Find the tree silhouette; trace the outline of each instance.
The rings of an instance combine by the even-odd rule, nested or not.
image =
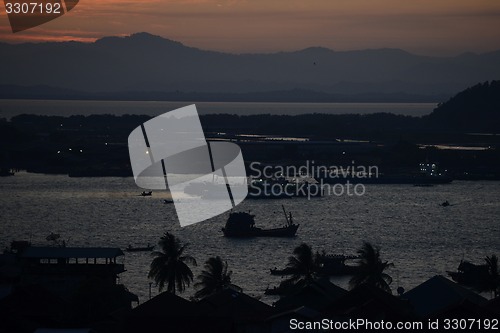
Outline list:
[[[305,243],[303,243],[295,248],[293,252],[294,256],[289,257],[289,260],[287,266],[291,272],[291,277],[287,280],[290,282],[297,282],[302,279],[308,282],[312,281],[316,275],[318,271],[319,267],[318,258],[318,254],[314,254],[311,247]]]
[[[224,261],[218,256],[215,257],[211,257],[206,261],[204,265],[204,269],[198,277],[199,283],[198,281],[195,285],[196,288],[200,288],[195,294],[195,298],[200,299],[213,294],[226,288],[231,284],[231,277],[232,271],[228,271],[228,267],[227,262]]]
[[[495,255],[485,257],[487,269],[487,276],[485,277],[485,281],[482,281],[480,291],[490,291],[494,293],[494,297],[498,297],[499,293],[500,285],[500,276],[498,270],[498,257]]]
[[[193,280],[193,274],[188,264],[192,264],[196,267],[196,261],[192,256],[184,255],[184,251],[188,244],[182,245],[179,239],[170,233],[166,232],[161,238],[158,244],[159,244],[161,251],[155,251],[151,254],[155,257],[151,263],[148,278],[152,278],[158,286],[161,293],[166,283],[168,292],[175,294],[177,292],[183,292],[187,285],[188,287]]]
[[[380,249],[367,242],[363,242],[362,247],[357,252],[359,256],[358,269],[349,282],[351,288],[364,284],[374,286],[380,288],[385,291],[392,293],[390,286],[392,279],[388,274],[383,272],[387,269],[394,266],[392,263],[384,262],[383,263],[380,257]]]

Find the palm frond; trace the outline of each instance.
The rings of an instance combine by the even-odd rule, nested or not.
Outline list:
[[[204,265],[204,270],[199,274],[198,278],[199,282],[195,283],[195,287],[199,289],[195,294],[195,298],[203,298],[216,292],[228,287],[231,283],[231,277],[232,273],[230,270],[228,273],[228,267],[227,262],[224,261],[218,256],[212,257],[207,260]]]
[[[188,255],[182,255],[188,244],[182,245],[181,244],[180,240],[170,233],[166,232],[160,239],[158,243],[161,251],[154,251],[152,254],[154,258],[151,263],[148,277],[153,279],[161,292],[164,288],[166,284],[167,288],[167,292],[176,293],[176,291],[183,292],[187,285],[188,287],[193,280],[193,274],[187,263],[196,265],[196,260],[192,257]]]
[[[367,242],[363,242],[362,246],[357,252],[359,256],[357,273],[350,279],[349,284],[351,289],[363,284],[366,284],[374,286],[391,293],[390,285],[392,282],[392,278],[384,271],[394,266],[394,263],[384,262],[383,263],[380,257],[380,249]]]

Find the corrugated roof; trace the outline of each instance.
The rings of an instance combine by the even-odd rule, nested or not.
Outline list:
[[[477,305],[484,305],[487,301],[485,298],[466,288],[461,286],[454,282],[440,275],[437,275],[414,288],[403,295],[402,298],[407,299],[411,302],[417,314],[424,317],[429,316],[453,305],[459,304],[465,300]]]
[[[276,312],[274,308],[254,298],[236,290],[225,289],[207,297],[196,303],[199,308],[201,315],[208,316],[229,317],[236,321],[245,320],[262,320],[272,315]]]
[[[114,258],[118,256],[124,255],[123,251],[119,248],[107,248],[91,247],[87,248],[75,247],[30,247],[23,251],[21,257],[26,258],[52,259],[63,258]]]
[[[321,278],[308,283],[303,280],[296,285],[301,285],[300,289],[293,293],[283,296],[274,304],[277,309],[291,309],[300,307],[302,305],[315,310],[320,311],[322,310],[347,293],[347,291],[330,282],[328,278]]]

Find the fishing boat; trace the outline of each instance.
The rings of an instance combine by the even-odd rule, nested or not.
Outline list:
[[[14,176],[14,172],[10,169],[6,169],[2,168],[1,170],[0,168],[0,177]]]
[[[276,266],[274,269],[270,269],[271,276],[272,275],[284,276],[287,275],[291,275],[296,272],[295,271],[293,268],[287,267],[283,269],[278,269]]]
[[[254,220],[255,216],[245,212],[235,212],[231,213],[222,231],[225,237],[243,238],[252,237],[294,237],[300,224],[294,224],[293,221],[292,214],[287,215],[284,206],[282,206],[286,221],[286,225],[282,227],[270,229],[263,229],[255,226],[255,222]]]
[[[319,269],[318,274],[326,276],[338,276],[351,275],[356,274],[359,270],[359,266],[347,265],[345,262],[348,260],[355,260],[360,258],[358,256],[350,255],[337,254],[331,255],[321,254],[317,259],[319,263]]]
[[[341,254],[330,255],[324,254],[317,255],[316,259],[318,263],[317,272],[315,272],[319,275],[326,276],[339,276],[352,275],[359,271],[359,267],[357,266],[347,265],[345,262],[348,260],[354,260],[360,257],[351,255],[349,256]],[[275,267],[274,269],[270,269],[271,275],[276,275],[283,276],[292,275],[296,273],[294,269],[290,267],[286,267],[283,269],[279,269]]]
[[[148,252],[153,250],[154,246],[153,244],[152,247],[149,243],[146,247],[132,247],[130,244],[125,250],[128,252]]]
[[[46,238],[47,241],[51,241],[55,242],[56,241],[61,237],[60,234],[58,234],[51,232]]]
[[[456,283],[471,287],[480,286],[482,282],[487,281],[489,273],[488,265],[479,265],[463,260],[462,260],[459,265],[456,272],[451,271],[447,271],[448,274]]]

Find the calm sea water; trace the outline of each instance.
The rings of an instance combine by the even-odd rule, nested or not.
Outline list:
[[[246,115],[255,114],[286,114],[291,115],[316,113],[339,114],[351,113],[362,114],[385,112],[405,115],[420,116],[431,113],[436,106],[436,103],[247,103],[217,102],[196,102],[199,114],[213,114],[222,113]],[[23,113],[30,114],[67,116],[74,115],[105,114],[121,115],[126,114],[144,114],[152,116],[156,116],[171,110],[194,103],[187,102],[139,101],[69,101],[47,100],[0,100],[0,118],[9,118]]]
[[[293,213],[295,222],[300,224],[297,237],[290,239],[228,239],[223,237],[220,229],[224,226],[228,213],[199,224],[184,228],[179,227],[173,205],[162,204],[163,193],[155,192],[152,197],[142,197],[132,178],[71,178],[63,176],[20,173],[12,177],[0,178],[2,193],[0,197],[0,246],[5,247],[13,240],[31,240],[35,245],[49,245],[45,238],[50,232],[59,233],[69,246],[108,246],[125,248],[128,244],[136,245],[155,244],[165,231],[169,231],[190,244],[187,251],[197,259],[199,266],[193,270],[198,274],[204,261],[211,256],[219,255],[227,261],[233,273],[233,281],[247,293],[270,303],[276,298],[263,295],[265,287],[278,284],[281,278],[269,275],[269,268],[283,267],[295,247],[305,241],[316,250],[324,250],[330,253],[354,254],[364,239],[380,246],[383,259],[393,262],[396,266],[390,272],[394,279],[393,289],[402,286],[407,290],[438,274],[446,275],[446,270],[454,270],[462,258],[480,263],[486,255],[500,254],[500,182],[464,182],[456,181],[451,184],[431,187],[414,187],[410,185],[370,185],[366,187],[366,194],[360,197],[334,196],[311,199],[300,198],[277,200],[245,200],[237,209],[254,212],[258,226],[269,227],[284,224],[282,204]],[[121,275],[121,281],[144,302],[148,299],[149,281],[147,275],[151,258],[149,253],[126,253],[123,260],[128,271]],[[347,278],[331,280],[346,288]],[[446,200],[452,203],[450,207],[439,206]],[[191,287],[184,295],[189,296],[194,292]],[[153,288],[153,297],[158,292]]]

